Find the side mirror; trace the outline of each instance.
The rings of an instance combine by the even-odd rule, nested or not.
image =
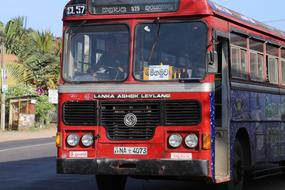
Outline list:
[[[208,52],[207,55],[207,64],[208,62],[207,68],[207,72],[210,73],[217,73],[218,71],[218,55],[217,51],[210,51],[212,52]]]

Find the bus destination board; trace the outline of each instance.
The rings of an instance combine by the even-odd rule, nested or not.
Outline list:
[[[91,0],[90,3],[90,12],[93,14],[123,14],[144,13],[150,13],[169,12],[174,12],[178,10],[179,4],[179,0],[127,0]]]

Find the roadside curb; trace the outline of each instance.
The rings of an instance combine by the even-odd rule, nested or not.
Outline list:
[[[56,135],[56,131],[57,131],[56,127],[50,127],[48,128],[40,129],[33,131],[14,131],[0,132],[0,143],[3,142],[16,141],[33,139],[50,138],[55,137]]]

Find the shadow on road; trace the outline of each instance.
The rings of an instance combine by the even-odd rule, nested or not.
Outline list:
[[[54,157],[34,159],[0,163],[0,189],[3,190],[77,190],[81,189],[88,190],[96,190],[96,184],[94,176],[72,175],[60,175],[56,174],[56,163]],[[212,190],[214,189],[212,185],[197,183],[193,183],[182,181],[141,180],[133,179],[129,179],[126,190],[175,190],[173,189],[182,190]],[[277,176],[275,177],[268,178],[261,180],[253,181],[248,184],[245,190],[285,190],[285,176]]]
[[[95,189],[96,186],[94,177],[92,176],[63,175],[56,174],[56,162],[54,157],[49,157],[47,158],[43,158],[26,160],[7,162],[0,163],[0,189],[3,190],[61,190],[84,189],[86,190],[91,189]]]

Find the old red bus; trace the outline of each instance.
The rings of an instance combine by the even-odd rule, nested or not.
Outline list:
[[[65,7],[63,20],[64,24],[61,75],[59,90],[59,121],[57,139],[58,154],[57,159],[57,172],[64,174],[96,174],[99,190],[116,189],[124,189],[127,177],[147,178],[167,178],[197,180],[219,184],[228,189],[242,190],[245,176],[257,177],[282,171],[285,158],[285,33],[275,29],[207,0],[71,0]]]

